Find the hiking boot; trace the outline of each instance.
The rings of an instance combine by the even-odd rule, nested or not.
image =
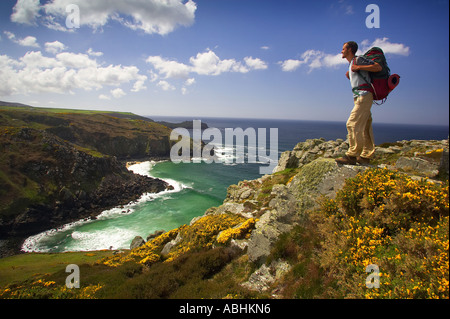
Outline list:
[[[336,159],[335,160],[337,164],[346,165],[356,165],[357,161],[357,158],[352,156],[350,156],[344,155],[346,156]]]
[[[360,156],[358,156],[356,160],[358,164],[363,165],[368,165],[370,164],[370,160],[369,158],[365,158]]]

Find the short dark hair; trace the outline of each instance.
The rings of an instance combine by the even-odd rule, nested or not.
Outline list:
[[[349,42],[344,43],[347,44],[348,48],[349,46],[353,54],[357,54],[356,53],[358,50],[358,45],[357,43],[353,41],[349,41]]]

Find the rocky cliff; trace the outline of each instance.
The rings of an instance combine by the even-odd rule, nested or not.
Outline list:
[[[390,176],[389,172],[396,171],[399,176],[407,176],[407,186],[414,181],[424,181],[428,185],[448,183],[448,140],[436,141],[401,141],[377,146],[372,165],[363,166],[337,165],[334,158],[342,155],[348,148],[348,143],[342,140],[328,141],[321,139],[311,139],[297,144],[294,149],[283,153],[273,174],[263,176],[255,180],[243,181],[229,187],[227,196],[222,205],[208,209],[203,216],[194,218],[189,225],[171,231],[155,239],[150,239],[147,244],[141,238],[138,245],[145,245],[132,250],[131,255],[145,257],[151,250],[152,262],[174,257],[193,249],[193,245],[198,249],[205,247],[222,247],[224,242],[231,249],[242,252],[239,260],[246,260],[257,269],[247,276],[235,274],[240,287],[266,296],[277,297],[279,292],[293,289],[288,279],[280,280],[288,274],[298,281],[298,268],[303,273],[313,270],[304,269],[306,262],[298,264],[298,260],[304,258],[298,238],[281,248],[288,237],[299,237],[297,230],[311,224],[312,212],[323,208],[323,199],[333,200],[349,179],[361,176],[367,171],[376,168],[384,168],[376,174]],[[321,286],[320,267],[315,264],[324,263],[323,256],[314,262],[308,261],[308,267],[318,267],[312,275],[320,277],[315,279]],[[441,214],[448,216],[448,188],[443,187],[442,195],[444,200]],[[226,224],[221,220],[229,218],[225,216],[237,216],[245,218],[232,224]],[[314,244],[305,240],[308,254],[313,254]],[[301,235],[306,237],[315,235],[319,230],[315,229]],[[311,290],[307,279],[301,278],[302,282]],[[326,245],[316,249],[325,251],[330,248]],[[377,183],[376,178],[367,177],[371,183]],[[387,197],[392,196],[382,189],[382,196]],[[419,214],[425,213],[425,208],[418,208]],[[420,190],[418,197],[429,191]],[[358,194],[349,194],[350,198],[357,198]],[[192,240],[192,233],[196,234],[197,240]],[[207,233],[207,240],[199,239]],[[384,198],[380,203],[393,200]],[[288,262],[289,257],[297,262]],[[356,205],[370,205],[363,202]],[[424,197],[424,202],[431,200]],[[392,184],[396,183],[392,177]],[[324,218],[323,213],[318,213]]]
[[[299,143],[293,150],[284,153],[273,173],[251,181],[243,181],[229,187],[227,196],[222,205],[208,209],[203,216],[196,217],[188,224],[166,232],[158,231],[148,237],[146,242],[141,238],[134,239],[130,250],[117,251],[97,261],[94,265],[82,266],[83,284],[95,289],[98,298],[390,298],[448,298],[448,141],[407,141],[378,145],[372,166],[337,166],[333,158],[342,155],[348,147],[344,140],[329,141],[315,139]],[[43,279],[47,283],[62,282],[44,287],[39,286],[39,292],[47,296],[59,296],[67,274],[62,270]],[[37,291],[32,279],[27,284],[11,286],[3,292],[3,297],[13,298]],[[367,265],[379,266],[380,289],[367,288]]]
[[[237,185],[230,186],[224,204],[216,208],[210,209],[207,214],[218,214],[227,212],[235,214],[241,214],[248,218],[253,217],[260,218],[248,242],[248,252],[249,260],[261,264],[269,254],[272,246],[280,234],[289,230],[300,221],[304,212],[313,209],[317,203],[317,199],[322,196],[333,198],[338,190],[342,187],[347,179],[353,177],[369,168],[378,167],[391,169],[403,172],[415,179],[427,178],[432,181],[448,179],[449,170],[448,161],[448,140],[436,141],[401,141],[394,143],[382,144],[377,147],[372,165],[365,166],[337,165],[333,158],[340,156],[348,149],[348,144],[345,140],[327,141],[320,139],[312,139],[297,144],[292,151],[283,152],[273,173],[251,181],[242,181]]]
[[[161,125],[129,113],[112,114],[97,112],[87,112],[54,111],[29,108],[1,107],[0,115],[0,239],[22,238],[72,221],[95,216],[106,209],[125,204],[138,198],[145,192],[160,192],[169,186],[163,181],[134,174],[126,169],[125,163],[119,161],[131,158],[156,158],[167,157],[170,152],[170,129]]]

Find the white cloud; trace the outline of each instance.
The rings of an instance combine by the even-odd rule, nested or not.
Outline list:
[[[56,31],[67,32],[75,32],[76,29],[74,28],[67,28],[65,24],[65,22],[63,25],[59,23],[57,18],[55,16],[51,16],[51,15],[46,14],[42,17],[41,24],[48,28]]]
[[[148,70],[148,72],[150,75],[150,80],[151,82],[155,82],[159,79],[159,75],[154,72],[152,71],[154,70]]]
[[[137,79],[133,86],[134,87],[130,90],[133,92],[139,92],[139,91],[147,89],[146,85],[145,87],[145,82],[148,78],[146,77],[148,76],[140,75]]]
[[[244,60],[246,64],[250,69],[255,70],[263,70],[268,68],[267,64],[265,62],[258,58],[249,57],[245,57]]]
[[[113,97],[117,99],[122,97],[126,95],[126,94],[121,88],[117,88],[115,89],[114,89],[110,91]]]
[[[299,60],[289,59],[288,60],[282,61],[279,62],[283,71],[288,72],[294,71],[295,70],[301,66],[304,62]]]
[[[302,57],[304,60],[302,61],[308,65],[310,69],[310,73],[313,69],[322,67],[323,65],[322,59],[326,56],[322,51],[314,50],[308,50],[303,53]]]
[[[18,23],[33,25],[37,24],[35,19],[39,17],[40,5],[40,0],[18,0],[16,4],[13,8],[13,12],[11,16],[11,21]]]
[[[91,49],[90,47],[86,53],[89,54],[87,55],[98,57],[103,56],[103,52],[97,52],[93,51],[92,47]]]
[[[149,56],[146,60],[146,62],[152,64],[156,71],[165,78],[187,78],[190,71],[190,67],[182,63],[161,58],[160,56]]]
[[[348,63],[348,61],[346,59],[342,59],[342,55],[339,53],[334,55],[330,54],[326,54],[323,58],[323,65],[326,67],[336,67],[340,65],[347,65]]]
[[[229,59],[221,60],[213,51],[209,50],[202,53],[198,53],[196,57],[191,57],[190,62],[192,66],[192,71],[198,74],[203,75],[219,75],[225,72],[235,72],[246,73],[250,70],[244,66],[239,62],[233,59]]]
[[[4,31],[4,33],[8,38],[10,40],[13,42],[22,46],[35,47],[39,48],[39,45],[36,38],[32,36],[28,36],[22,39],[17,39],[15,35],[11,32],[7,31]]]
[[[346,1],[340,0],[339,2],[341,6],[341,8],[344,12],[346,15],[350,15],[354,14],[354,11],[352,6],[347,4]]]
[[[376,46],[381,48],[385,54],[392,54],[405,56],[409,56],[410,52],[410,48],[400,43],[390,43],[389,38],[383,37],[385,38],[378,38],[370,44],[369,40],[365,40],[360,43],[363,45],[362,53],[358,51],[358,54],[362,54],[366,51],[372,47]]]
[[[18,40],[18,44],[22,46],[35,47],[40,47],[38,43],[36,38],[32,36],[28,36],[22,39]]]
[[[195,84],[195,78],[189,77],[193,74],[212,76],[217,76],[223,73],[231,72],[246,73],[255,70],[263,70],[268,68],[267,63],[258,58],[245,57],[243,63],[234,59],[220,59],[214,51],[208,49],[204,52],[201,52],[189,59],[189,64],[182,63],[174,60],[170,60],[159,56],[149,56],[145,61],[153,66],[153,70],[149,70],[151,82],[155,82],[160,79],[166,79],[159,81],[157,85],[164,90],[171,90],[175,88],[165,80],[169,79],[182,79],[185,81],[182,90],[183,95],[187,93],[186,87]]]
[[[23,94],[47,92],[58,93],[72,93],[76,89],[88,91],[101,89],[106,86],[115,87],[128,83],[132,83],[134,88],[130,91],[136,92],[145,89],[146,76],[139,73],[139,69],[134,66],[110,65],[105,67],[100,65],[86,54],[66,52],[62,52],[53,57],[43,56],[42,51],[32,51],[17,59],[13,59],[5,55],[0,55],[0,96],[7,96],[17,94]],[[122,95],[120,91],[115,91],[116,96]]]
[[[100,94],[98,98],[102,100],[110,100],[111,98],[109,96],[102,94]]]
[[[14,41],[16,40],[16,38],[14,34],[12,32],[8,31],[5,31],[3,32],[9,40]]]
[[[309,67],[309,72],[315,69],[325,67],[335,67],[348,62],[342,59],[340,54],[333,55],[331,54],[327,54],[321,51],[317,50],[306,50],[302,55],[300,60],[289,59],[284,61],[279,62],[283,71],[288,72],[294,71],[304,64]]]
[[[261,46],[260,49],[264,50],[268,50],[271,48],[268,46]]]
[[[41,51],[30,51],[32,52],[27,52],[24,56],[19,59],[20,63],[20,67],[24,70],[35,70],[33,69],[39,70],[50,69],[64,66],[54,58],[46,57],[42,55]]]
[[[62,43],[58,41],[53,41],[55,42],[46,42],[45,44],[45,48],[46,52],[53,53],[51,54],[56,54],[66,49],[67,47]]]
[[[152,82],[155,82],[161,78],[164,79],[159,81],[157,85],[166,91],[175,88],[166,81],[168,79],[184,79],[184,89],[181,90],[184,95],[187,92],[186,87],[195,83],[195,79],[190,77],[192,73],[200,75],[213,76],[217,76],[223,73],[231,72],[246,73],[255,70],[263,70],[268,68],[267,63],[258,58],[245,57],[243,63],[234,59],[220,59],[214,51],[208,49],[204,52],[201,52],[189,59],[189,64],[182,63],[174,60],[170,60],[159,56],[149,56],[145,61],[153,66],[153,70],[149,70]]]
[[[307,50],[301,55],[301,59],[290,59],[278,62],[281,66],[281,69],[286,72],[294,71],[304,64],[309,67],[309,72],[319,68],[334,68],[343,65],[347,65],[348,61],[342,58],[341,54],[329,54],[322,51],[314,50]],[[388,38],[379,38],[371,43],[367,40],[362,40],[361,45],[362,49],[358,50],[357,55],[362,55],[370,48],[376,46],[380,47],[384,52],[386,54],[392,54],[406,56],[410,55],[410,48],[400,43],[391,43]]]
[[[175,90],[175,87],[166,81],[164,80],[162,80],[158,82],[157,85],[159,87],[163,90],[165,91],[174,90]]]
[[[187,87],[192,86],[196,82],[195,78],[191,78],[187,79],[184,83],[184,85],[181,89],[182,94],[185,95],[189,92],[188,91]]]
[[[149,34],[157,34],[164,35],[173,31],[179,26],[189,26],[194,23],[197,6],[195,2],[191,0],[102,0],[89,1],[81,0],[51,0],[46,3],[41,5],[39,0],[18,0],[14,8],[11,18],[12,22],[35,25],[39,22],[48,28],[61,31],[72,31],[73,29],[64,28],[67,15],[66,9],[69,4],[73,4],[78,6],[80,13],[80,25],[90,27],[96,30],[100,29],[111,21],[116,21],[124,26],[134,30],[139,30]]]
[[[195,79],[196,78],[190,78],[186,80],[185,83],[186,86],[190,86],[194,84],[196,82]]]
[[[56,55],[57,60],[61,62],[64,67],[78,69],[93,68],[97,68],[97,63],[96,61],[91,59],[88,55],[79,53],[79,54],[68,52],[63,52]]]

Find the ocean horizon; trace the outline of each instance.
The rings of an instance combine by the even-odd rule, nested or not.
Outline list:
[[[340,121],[299,120],[295,119],[262,119],[240,118],[188,116],[160,116],[144,115],[146,117],[155,121],[164,121],[172,123],[180,123],[186,121],[200,120],[211,128],[219,128],[219,129],[240,127],[244,129],[249,128],[278,128],[279,146],[280,153],[287,150],[291,150],[297,143],[302,142],[308,139],[323,138],[326,140],[335,140],[339,138],[345,140],[347,136],[346,121]],[[391,143],[404,140],[441,140],[449,138],[449,125],[409,124],[380,123],[374,122],[373,127],[375,143],[377,145],[384,143]]]

